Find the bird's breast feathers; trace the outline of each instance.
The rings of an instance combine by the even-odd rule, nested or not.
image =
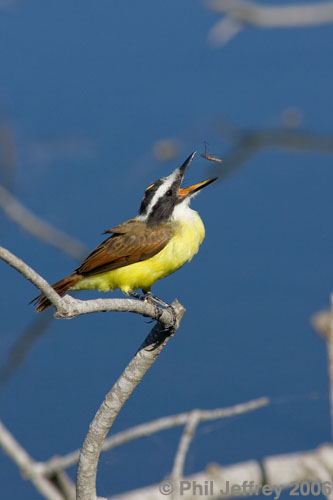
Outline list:
[[[148,259],[137,262],[102,273],[91,276],[86,276],[81,279],[73,289],[77,290],[82,289],[98,289],[101,291],[120,288],[124,293],[128,293],[136,289],[142,289],[145,291],[149,291],[154,282],[165,277],[174,272],[181,267],[187,262],[191,260],[198,251],[205,235],[205,231],[203,223],[198,213],[186,206],[175,209],[173,219],[170,223],[173,231],[173,235],[163,249]]]

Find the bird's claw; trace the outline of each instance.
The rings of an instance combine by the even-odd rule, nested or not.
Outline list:
[[[159,321],[163,311],[162,310],[157,304],[153,297],[149,296],[151,295],[146,294],[143,298],[144,302],[145,302],[153,306],[155,315],[157,321]]]
[[[164,301],[149,291],[142,295],[138,294],[140,293],[132,292],[130,294],[131,296],[138,299],[150,304],[154,307],[154,311],[156,320],[159,321],[163,312],[162,306],[165,310],[169,311],[172,316],[172,323],[165,329],[168,331],[174,330],[177,324],[177,314],[175,309],[172,305],[168,304]]]
[[[177,314],[175,308],[174,309],[173,305],[168,305],[166,309],[167,310],[171,313],[172,317],[172,323],[168,328],[168,330],[174,330],[177,325],[178,317],[177,319]]]

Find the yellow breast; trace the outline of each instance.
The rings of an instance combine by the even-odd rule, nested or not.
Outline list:
[[[146,292],[149,291],[154,282],[169,275],[181,267],[187,262],[191,260],[198,251],[199,247],[205,236],[205,231],[203,223],[198,213],[188,208],[186,216],[172,222],[174,229],[174,234],[166,246],[158,253],[149,259],[97,275],[83,278],[76,286],[75,289],[97,289],[104,292],[113,289],[120,288],[124,293],[128,293],[136,289],[142,289]]]

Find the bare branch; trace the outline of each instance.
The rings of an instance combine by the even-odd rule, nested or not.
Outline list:
[[[194,437],[196,429],[200,421],[200,411],[196,410],[193,410],[188,420],[181,437],[175,458],[171,476],[172,480],[178,480],[183,476],[186,457],[188,451],[191,443]]]
[[[240,22],[256,26],[267,28],[278,28],[300,26],[310,26],[333,23],[333,1],[323,2],[318,2],[311,4],[301,3],[285,5],[268,6],[258,3],[245,0],[208,0],[208,6],[215,11],[225,13]]]
[[[73,318],[79,315],[100,312],[107,312],[111,311],[122,312],[130,312],[152,318],[167,326],[171,324],[173,316],[169,310],[158,308],[148,302],[141,301],[133,299],[97,299],[84,301],[77,299],[75,299],[69,295],[67,295],[62,298],[63,302],[61,309],[58,309],[55,315],[56,318],[64,318],[68,319]]]
[[[62,231],[58,230],[35,214],[27,208],[10,193],[7,189],[0,185],[0,205],[9,218],[15,222],[26,231],[43,241],[59,249],[79,261],[83,260],[87,256],[88,252],[87,248],[77,240]]]
[[[35,486],[38,491],[48,500],[64,500],[64,498],[53,485],[50,480],[42,476],[38,470],[38,466],[34,461],[15,439],[1,421],[0,423],[0,444],[5,452],[17,465],[25,477],[29,478]]]
[[[22,274],[26,278],[38,287],[52,303],[58,310],[62,311],[64,308],[64,302],[62,298],[56,293],[48,282],[37,273],[20,259],[6,249],[0,246],[0,258],[6,262],[11,266]]]
[[[212,491],[199,497],[211,500],[232,497],[231,491],[233,484],[240,488],[244,483],[248,486],[245,493],[241,492],[238,496],[245,497],[258,496],[261,492],[260,488],[265,484],[282,486],[280,488],[290,488],[291,483],[306,481],[327,480],[328,491],[333,489],[331,479],[333,472],[333,445],[323,445],[316,449],[306,452],[286,454],[266,457],[261,462],[254,460],[235,464],[228,466],[216,464],[209,465],[206,470],[173,482],[167,480],[164,482],[110,497],[110,500],[154,500],[162,498],[161,492],[167,494],[164,485],[168,486],[168,496],[173,492],[179,494],[181,484],[187,481],[190,489],[182,492],[181,498],[196,500],[199,495],[193,491],[192,485],[212,485]],[[252,489],[252,494],[249,490],[251,481],[253,486],[258,487],[258,493]]]
[[[71,479],[67,474],[67,473],[63,471],[59,471],[52,475],[52,482],[56,484],[56,485],[64,496],[64,500],[76,500],[76,490],[75,485]]]
[[[106,439],[102,447],[103,452],[113,449],[126,443],[140,438],[149,436],[159,432],[180,426],[186,425],[192,415],[192,409],[191,411],[165,417],[141,424],[116,434]],[[261,398],[242,403],[226,408],[220,408],[212,410],[195,410],[199,415],[200,422],[204,422],[224,418],[228,418],[261,408],[269,404],[269,398]],[[76,450],[66,455],[53,457],[46,462],[40,463],[40,467],[44,469],[44,474],[48,475],[58,471],[66,469],[73,466],[78,462],[80,450]]]
[[[222,138],[232,142],[232,147],[230,152],[223,156],[223,162],[222,167],[210,164],[210,170],[208,175],[215,176],[219,176],[220,181],[233,174],[247,161],[260,151],[267,148],[277,148],[285,150],[298,151],[314,151],[320,153],[333,153],[333,136],[311,133],[306,131],[285,129],[281,128],[271,129],[242,129],[225,120],[219,120],[217,127],[217,132]]]
[[[333,21],[333,2],[319,2],[311,4],[278,5],[274,6],[263,5],[245,0],[207,0],[208,7],[217,12],[225,14],[225,17],[220,21],[210,30],[209,39],[214,45],[222,45],[226,43],[246,25],[261,28],[286,28],[316,26],[326,24],[331,24]]]
[[[158,321],[168,328],[173,322],[173,316],[170,310],[156,307],[150,303],[131,299],[100,299],[83,301],[74,298],[68,295],[62,298],[57,294],[49,283],[30,267],[8,250],[0,246],[0,259],[2,259],[18,271],[25,277],[39,288],[57,309],[55,316],[57,318],[73,318],[79,315],[97,312],[117,311],[124,312],[130,312],[146,316]]]
[[[329,390],[330,408],[331,430],[331,436],[333,439],[333,295],[331,292],[330,301],[330,309],[331,317],[329,323],[329,330],[326,343],[327,347],[328,365]]]
[[[16,372],[25,359],[37,340],[43,335],[49,326],[53,319],[49,311],[35,317],[14,342],[0,367],[0,387],[4,386]]]
[[[141,301],[122,299],[109,299],[83,302],[76,300],[69,296],[61,298],[43,278],[25,263],[3,247],[0,247],[0,257],[38,287],[57,308],[56,318],[69,318],[81,314],[99,311],[127,311],[142,314],[158,321],[132,360],[105,399],[91,424],[80,454],[77,484],[77,496],[79,500],[96,499],[96,473],[99,456],[105,438],[108,431],[123,405],[178,327],[185,310],[176,300],[171,304],[176,317],[169,309],[162,309]],[[63,497],[57,496],[49,500],[58,500]]]
[[[315,315],[311,318],[311,323],[314,329],[325,338],[326,344],[328,363],[329,392],[330,404],[331,434],[333,438],[333,293],[331,293],[330,302],[330,310],[321,311]]]
[[[176,324],[172,326],[166,335],[165,327],[158,323],[153,328],[131,361],[105,398],[103,402],[90,425],[89,430],[82,447],[79,462],[77,476],[77,500],[92,500],[96,498],[96,477],[98,461],[105,438],[122,407],[172,336],[178,328],[185,309],[180,305],[178,301],[174,301],[172,305],[176,312],[177,318]]]

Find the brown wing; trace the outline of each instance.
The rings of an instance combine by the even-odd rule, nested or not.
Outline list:
[[[145,223],[134,219],[128,221],[107,231],[114,233],[113,235],[102,243],[90,254],[76,271],[78,273],[87,276],[94,275],[115,269],[150,258],[162,250],[169,241],[173,233],[171,227],[167,225],[156,226],[148,228]]]

